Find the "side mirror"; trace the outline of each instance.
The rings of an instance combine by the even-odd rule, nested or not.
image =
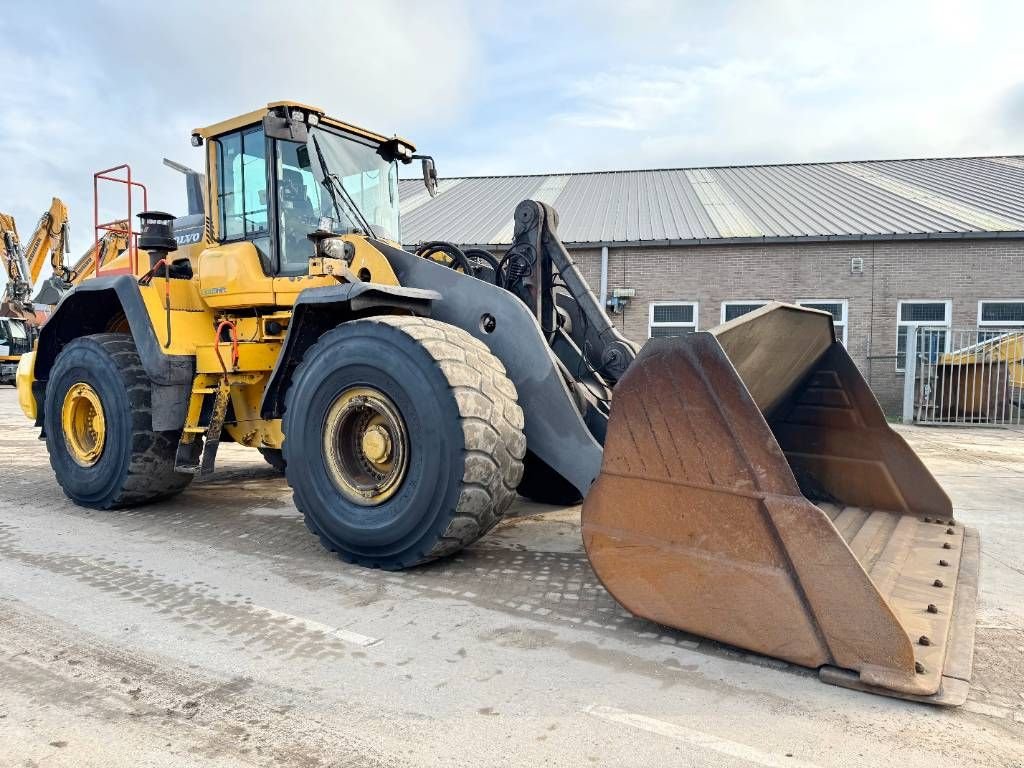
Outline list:
[[[424,184],[431,198],[437,195],[438,177],[435,162],[433,158],[429,156],[423,156],[421,160]]]
[[[296,117],[287,110],[283,110],[284,114],[280,114],[273,112],[267,114],[263,120],[263,128],[266,136],[275,139],[291,142],[305,144],[308,139],[308,129],[306,124],[300,117]]]

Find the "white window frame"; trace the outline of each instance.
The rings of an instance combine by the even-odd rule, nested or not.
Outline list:
[[[723,301],[721,304],[720,316],[722,324],[726,322],[726,309],[728,306],[741,305],[757,304],[759,308],[768,304],[769,300],[753,299],[747,300],[735,300]]]
[[[898,348],[899,328],[913,326],[940,329],[946,329],[944,345],[944,352],[948,353],[950,349],[951,337],[952,299],[929,299],[923,298],[919,299],[897,300],[897,336],[895,368],[896,372],[905,372],[905,366],[900,368],[898,356]],[[934,304],[941,303],[945,305],[945,322],[934,322],[902,321],[902,305],[907,304],[920,304],[922,303]]]
[[[979,331],[985,328],[996,329],[994,330],[1007,329],[1007,332],[1013,332],[1013,329],[1019,328],[1024,330],[1024,320],[1020,321],[985,321],[982,319],[983,315],[983,305],[990,303],[1003,303],[1020,304],[1024,305],[1024,299],[1018,298],[1012,299],[983,299],[978,301],[978,311],[977,322]]]
[[[699,329],[699,302],[693,301],[656,301],[649,304],[648,334],[648,339],[652,338],[652,329],[656,327],[661,328],[678,328],[695,332]],[[654,318],[655,308],[660,306],[690,306],[693,310],[693,322],[655,322]]]
[[[800,306],[806,306],[812,304],[838,304],[842,306],[842,321],[836,321],[833,317],[833,324],[837,329],[841,329],[841,341],[844,346],[847,346],[849,315],[848,299],[801,299],[794,302]]]

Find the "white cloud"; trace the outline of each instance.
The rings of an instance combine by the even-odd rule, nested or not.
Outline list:
[[[668,3],[663,14],[645,2],[646,13],[618,5],[589,22],[606,35],[607,54],[598,68],[564,77],[557,111],[521,132],[511,125],[512,149],[477,155],[474,161],[488,170],[566,170],[1023,152],[1022,114],[1024,110],[1024,47],[1018,42],[1024,7],[1020,4],[902,3],[862,3],[857,6],[793,1],[680,6]],[[527,168],[514,152],[536,164],[535,149],[552,144],[560,145],[555,168]],[[646,52],[623,57],[622,50],[632,50],[624,40],[644,40]]]
[[[184,206],[181,177],[160,164],[164,156],[201,167],[202,153],[188,146],[189,130],[285,97],[302,100],[381,131],[402,133],[437,156],[442,174],[476,174],[936,155],[1024,152],[1024,48],[1020,42],[1024,3],[864,2],[855,5],[791,0],[741,0],[729,3],[601,0],[528,4],[460,1],[434,2],[227,1],[63,3],[51,5],[9,0],[0,19],[0,209],[17,215],[24,238],[56,193],[71,210],[74,256],[91,241],[92,171],[126,161],[150,187],[152,207],[181,212]]]
[[[181,175],[162,166],[164,156],[202,168],[203,154],[189,146],[190,129],[254,109],[270,101],[287,98],[315,104],[342,118],[391,134],[426,116],[436,124],[457,120],[473,85],[478,49],[466,3],[336,2],[324,1],[285,4],[263,0],[241,3],[191,1],[172,3],[106,1],[98,7],[70,2],[59,6],[17,3],[0,17],[0,183],[0,210],[14,214],[25,241],[54,194],[63,198],[70,209],[73,257],[80,255],[92,241],[92,172],[127,161],[148,186],[150,207],[183,213],[185,202]],[[100,218],[115,218],[124,209],[110,205]]]

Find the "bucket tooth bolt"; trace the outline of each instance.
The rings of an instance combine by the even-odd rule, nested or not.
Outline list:
[[[928,613],[937,614],[938,612],[937,606],[933,604],[929,604],[927,607],[927,611]]]
[[[944,586],[944,585],[941,579],[935,579],[933,583],[933,586],[940,588]]]
[[[918,641],[921,646],[930,646],[931,642],[927,635],[922,635]]]

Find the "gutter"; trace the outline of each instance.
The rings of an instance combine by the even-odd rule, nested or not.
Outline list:
[[[1024,229],[1014,231],[909,233],[785,236],[671,239],[632,241],[563,241],[567,248],[626,248],[680,246],[748,245],[762,245],[841,242],[942,241],[1017,239],[1024,240]],[[499,250],[507,248],[511,244],[477,243],[459,243],[460,247]],[[405,247],[415,247],[414,243]]]

